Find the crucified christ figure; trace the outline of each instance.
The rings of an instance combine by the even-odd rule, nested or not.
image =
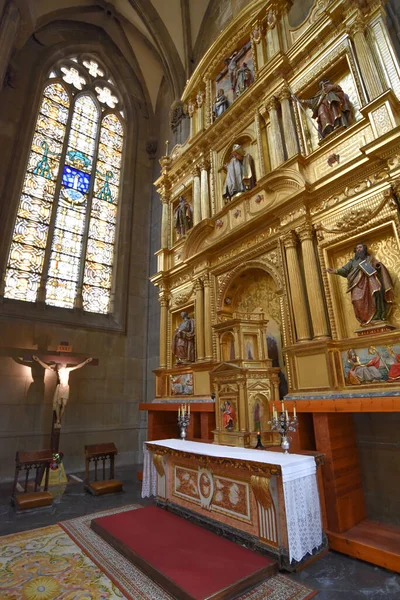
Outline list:
[[[57,376],[57,384],[53,399],[53,409],[56,414],[56,421],[54,427],[59,429],[61,426],[61,422],[69,396],[69,373],[84,366],[93,360],[92,357],[73,367],[66,367],[66,365],[61,363],[53,364],[48,364],[42,361],[36,356],[32,356],[33,360],[39,363],[42,367],[56,372]]]

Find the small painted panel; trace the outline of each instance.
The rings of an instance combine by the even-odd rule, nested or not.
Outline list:
[[[392,346],[370,346],[366,348],[361,348],[351,349],[342,352],[342,362],[346,385],[351,386],[356,385],[375,384],[386,384],[400,380],[400,343]]]
[[[193,373],[183,373],[185,374],[173,375],[170,376],[171,384],[171,395],[193,395]]]

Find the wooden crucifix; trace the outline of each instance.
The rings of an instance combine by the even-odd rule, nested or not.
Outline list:
[[[35,361],[44,368],[55,372],[57,376],[57,383],[53,398],[53,413],[51,437],[51,448],[53,452],[58,452],[59,448],[59,441],[61,425],[61,421],[69,398],[69,375],[71,371],[76,370],[85,366],[89,363],[94,366],[98,365],[98,359],[88,358],[82,361],[82,357],[74,356],[70,354],[46,354],[40,353],[40,355],[33,355],[29,357],[24,357],[25,360]]]

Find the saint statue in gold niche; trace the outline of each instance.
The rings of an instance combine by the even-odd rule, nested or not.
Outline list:
[[[223,114],[228,107],[229,106],[229,102],[227,98],[223,89],[222,88],[218,90],[217,95],[214,102],[213,109],[213,114],[214,120],[216,119]]]
[[[175,330],[172,341],[172,352],[176,359],[177,364],[185,364],[195,362],[195,323],[193,318],[192,320],[186,312],[181,312],[182,321]]]
[[[342,127],[347,127],[349,123],[351,115],[351,105],[347,96],[340,85],[333,83],[327,79],[322,79],[319,84],[319,91],[316,96],[306,100],[301,100],[302,103],[310,106],[313,112],[312,117],[317,120],[319,136],[323,138],[330,134],[333,130]]]
[[[246,62],[243,63],[237,74],[237,88],[238,86],[237,94],[239,95],[248,89],[253,82],[254,78],[253,79],[253,74],[251,70],[248,66]]]
[[[359,243],[355,248],[354,253],[354,257],[343,266],[337,269],[327,268],[327,273],[334,274],[347,278],[348,284],[347,292],[350,293],[355,315],[360,324],[364,326],[372,322],[381,322],[386,321],[391,309],[393,301],[393,284],[389,273],[385,266],[368,253],[368,249],[365,244]]]
[[[227,174],[225,183],[223,196],[226,202],[230,201],[235,195],[242,193],[251,189],[255,186],[256,182],[254,164],[253,158],[238,144],[234,144],[232,151],[231,161],[225,165],[227,170]]]
[[[174,212],[174,224],[178,237],[184,236],[193,226],[192,209],[190,205],[183,196],[179,196],[179,202]]]
[[[233,430],[235,418],[235,412],[233,407],[230,402],[226,400],[221,407],[222,413],[223,423],[223,427],[228,430]]]

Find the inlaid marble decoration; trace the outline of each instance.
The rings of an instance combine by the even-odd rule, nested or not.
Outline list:
[[[353,348],[342,352],[342,362],[346,385],[350,386],[370,384],[388,384],[400,381],[400,344],[395,345],[379,346],[370,345],[364,348]]]
[[[219,512],[231,517],[250,520],[251,516],[250,501],[250,489],[248,483],[213,474],[209,471],[203,472],[186,467],[174,465],[174,495],[201,505],[209,510]],[[208,497],[213,489],[212,500]]]
[[[198,471],[184,467],[182,467],[175,465],[174,482],[174,495],[179,496],[188,500],[194,500],[200,503],[200,496],[198,488]]]
[[[230,516],[244,518],[250,520],[250,497],[249,486],[247,483],[219,476],[214,476],[214,484],[215,488],[212,506],[213,508]]]

